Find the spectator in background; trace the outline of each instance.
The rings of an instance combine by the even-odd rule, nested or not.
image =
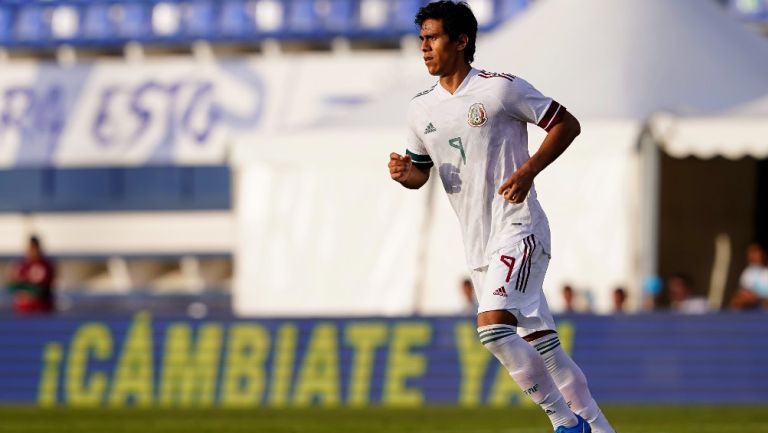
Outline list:
[[[16,312],[24,314],[29,313],[46,313],[54,311],[54,304],[53,287],[55,272],[52,264],[44,255],[39,238],[35,236],[30,236],[25,257],[11,269],[9,289],[13,292],[14,308]]]
[[[562,294],[564,302],[564,313],[571,313],[575,312],[575,307],[574,302],[575,294],[573,289],[571,285],[565,284],[562,289]]]
[[[643,309],[646,311],[655,311],[659,304],[659,300],[663,287],[663,283],[660,277],[654,275],[646,277],[643,281]]]
[[[680,273],[674,275],[667,280],[667,286],[669,290],[670,306],[673,311],[684,314],[702,314],[709,311],[709,306],[706,298],[695,295],[694,285],[692,279],[688,275]]]
[[[579,290],[580,289],[574,289],[572,285],[566,284],[562,287],[563,307],[563,313],[588,313],[592,311],[593,305],[592,291],[588,288]]]
[[[747,253],[747,266],[742,273],[740,279],[740,286],[732,298],[730,304],[731,308],[737,310],[742,310],[758,308],[761,306],[768,308],[768,253],[760,244],[753,243],[748,246]]]
[[[626,312],[626,306],[627,294],[625,289],[621,287],[617,287],[613,292],[613,312],[617,314],[622,314]]]
[[[464,312],[474,315],[477,311],[477,301],[474,292],[474,287],[471,278],[464,278],[461,283],[461,290],[463,297],[465,300],[465,305]]]

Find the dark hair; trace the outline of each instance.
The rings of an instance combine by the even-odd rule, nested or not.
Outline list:
[[[31,235],[29,238],[29,244],[36,247],[36,248],[40,248],[40,240],[38,236],[36,235]]]
[[[692,276],[686,273],[682,272],[678,272],[671,275],[668,281],[675,279],[679,280],[689,291],[693,291],[695,284],[694,280]]]
[[[430,3],[419,9],[414,22],[420,28],[426,20],[430,19],[441,20],[443,24],[443,28],[451,41],[457,41],[461,34],[465,34],[468,38],[468,42],[464,52],[464,59],[467,63],[471,63],[474,59],[475,47],[478,25],[475,16],[466,2],[455,3],[452,1],[443,0]]]

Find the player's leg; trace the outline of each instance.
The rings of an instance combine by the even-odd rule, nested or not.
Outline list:
[[[591,425],[593,433],[615,433],[611,426],[590,393],[586,378],[582,371],[567,353],[563,350],[556,332],[552,331],[555,327],[554,321],[548,307],[546,300],[543,296],[537,310],[529,312],[525,323],[520,326],[519,331],[530,344],[535,348],[542,358],[546,368],[572,411],[584,418]]]
[[[547,369],[559,389],[573,411],[585,419],[591,425],[593,433],[615,433],[610,424],[591,395],[586,378],[582,371],[567,353],[560,346],[557,334],[550,334],[531,341],[532,345],[539,351]]]
[[[541,264],[537,264],[535,241],[530,238],[508,249],[504,249],[493,255],[483,281],[479,281],[475,272],[476,294],[480,305],[477,322],[480,341],[501,363],[524,392],[545,411],[557,432],[571,432],[588,433],[589,429],[568,407],[566,402],[546,368],[544,362],[537,351],[517,334],[518,317],[512,312],[518,304],[536,301],[530,292],[526,294],[526,280],[540,270]]]

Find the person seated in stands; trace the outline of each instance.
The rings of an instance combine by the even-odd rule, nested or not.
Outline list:
[[[9,280],[9,287],[13,294],[14,311],[22,314],[33,313],[45,313],[54,311],[53,285],[55,272],[52,264],[44,255],[39,238],[31,235],[28,242],[27,250],[24,258],[12,268]]]
[[[684,314],[702,314],[709,311],[709,306],[706,298],[702,296],[696,295],[691,277],[683,273],[674,275],[667,280],[667,286],[669,290],[670,304],[672,311]]]
[[[474,292],[474,288],[472,280],[468,277],[462,280],[461,285],[461,293],[464,300],[464,307],[462,313],[470,314],[475,315],[477,311],[477,301]]]
[[[768,253],[759,243],[753,243],[748,246],[747,253],[747,266],[742,273],[740,279],[740,286],[733,296],[730,302],[731,309],[740,310],[755,309],[761,307],[768,308]]]
[[[614,289],[612,297],[613,305],[613,313],[618,314],[622,314],[626,312],[626,306],[627,294],[626,290],[622,287],[618,287]]]
[[[571,313],[575,312],[575,295],[574,290],[571,285],[567,284],[562,287],[562,293],[564,305],[564,313]]]

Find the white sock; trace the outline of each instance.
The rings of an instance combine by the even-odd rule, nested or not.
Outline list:
[[[568,407],[565,400],[547,371],[542,359],[533,347],[517,335],[515,326],[496,324],[477,328],[481,342],[505,367],[513,379],[529,397],[543,409],[550,419],[555,429],[560,426],[573,427],[579,422],[573,413]]]
[[[582,371],[567,353],[562,349],[557,334],[549,334],[530,342],[540,354],[549,373],[562,394],[571,410],[582,417],[590,424],[593,433],[616,433],[613,429],[591,395],[586,378]]]

